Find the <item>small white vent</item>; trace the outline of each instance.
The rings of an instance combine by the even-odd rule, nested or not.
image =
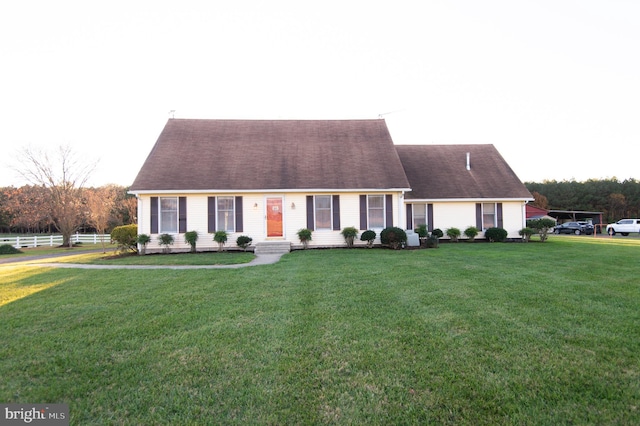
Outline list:
[[[468,151],[466,154],[466,168],[469,172],[470,168],[470,154]]]

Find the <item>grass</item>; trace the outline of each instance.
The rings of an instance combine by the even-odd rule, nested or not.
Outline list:
[[[232,270],[93,270],[0,266],[0,295],[13,301],[0,305],[0,360],[0,402],[68,402],[72,424],[519,424],[640,424],[640,288],[637,263],[638,241],[564,237],[541,244],[442,244],[440,249],[405,251],[375,250],[306,250],[285,255],[278,264]]]
[[[30,256],[53,255],[66,255],[70,253],[80,253],[88,251],[103,250],[102,244],[85,244],[78,244],[73,247],[61,247],[41,246],[33,248],[20,248],[21,253],[4,255],[0,256],[0,259],[15,258],[18,260],[23,257]],[[117,246],[113,244],[105,244],[104,250],[107,252],[113,252]]]
[[[111,252],[106,254],[101,253],[83,254],[75,256],[69,256],[55,260],[59,262],[85,264],[112,265],[225,265],[247,263],[256,257],[250,252],[224,252],[177,253],[171,254],[149,254],[142,256],[135,254],[115,255]]]

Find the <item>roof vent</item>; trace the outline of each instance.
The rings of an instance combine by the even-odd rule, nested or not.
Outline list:
[[[468,151],[466,154],[466,170],[470,171],[470,154]]]

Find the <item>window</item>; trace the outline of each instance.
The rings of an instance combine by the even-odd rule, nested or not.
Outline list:
[[[207,228],[209,233],[214,233],[220,230],[230,232],[243,232],[243,196],[222,196],[224,197],[209,196],[207,199]]]
[[[427,220],[426,222],[427,217],[426,204],[413,204],[412,208],[413,220],[413,229],[417,229],[421,225],[427,225]]]
[[[482,228],[485,229],[491,228],[496,226],[496,208],[495,203],[482,203]]]
[[[381,229],[387,226],[392,226],[393,222],[393,194],[373,195],[359,194],[360,218],[360,230],[375,229]]]
[[[494,227],[503,227],[503,203],[476,203],[476,228],[484,230]]]
[[[385,214],[384,195],[368,195],[368,222],[369,228],[385,228]]]
[[[332,225],[331,221],[332,215],[332,196],[328,195],[316,195],[315,198],[315,230],[328,229],[332,229]]]
[[[159,201],[160,205],[160,233],[178,233],[178,197],[160,197]]]
[[[340,230],[340,195],[308,195],[306,198],[306,218],[307,228],[311,230]]]
[[[234,197],[217,197],[217,230],[223,230],[229,232],[234,232],[235,228]]]

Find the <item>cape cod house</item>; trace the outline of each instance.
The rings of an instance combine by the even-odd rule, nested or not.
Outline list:
[[[429,229],[455,227],[463,229],[472,224],[485,229],[490,225],[504,227],[512,238],[516,238],[525,221],[525,205],[531,195],[492,145],[394,145],[384,120],[225,120],[169,119],[129,191],[138,197],[138,232],[152,235],[147,251],[159,250],[158,234],[175,234],[174,250],[186,250],[183,233],[194,230],[199,233],[198,250],[211,250],[217,248],[211,234],[218,230],[226,230],[229,236],[227,246],[234,247],[238,235],[250,236],[256,249],[268,242],[281,242],[288,247],[299,245],[297,231],[304,227],[313,231],[310,247],[344,246],[341,229],[352,226],[362,230],[372,229],[378,233],[387,226],[395,226],[410,230],[422,222],[428,224]]]

